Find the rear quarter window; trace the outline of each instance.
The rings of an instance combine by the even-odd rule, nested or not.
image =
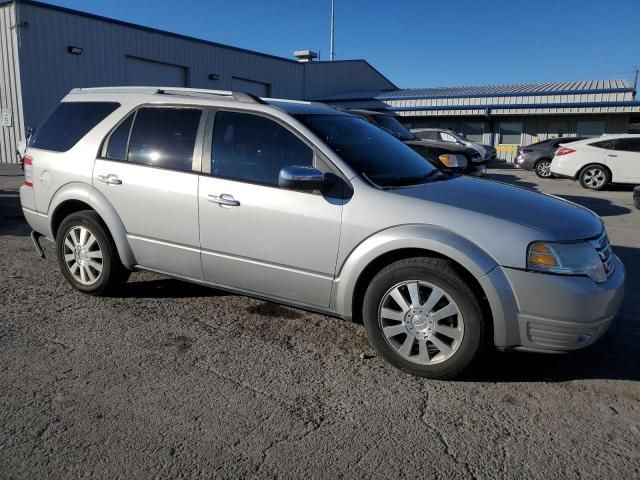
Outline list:
[[[33,148],[58,152],[64,152],[70,149],[94,127],[120,106],[118,102],[61,102],[52,112],[31,138],[29,146]]]

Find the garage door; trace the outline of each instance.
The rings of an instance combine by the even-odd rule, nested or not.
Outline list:
[[[126,57],[126,80],[128,85],[162,86],[183,87],[187,87],[187,71],[186,67],[164,63],[133,57]]]
[[[232,77],[232,91],[238,91],[245,92],[261,97],[270,97],[270,85],[266,83],[245,79],[237,77]]]

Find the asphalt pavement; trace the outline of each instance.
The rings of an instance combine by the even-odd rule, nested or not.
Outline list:
[[[492,354],[471,378],[461,381],[430,381],[403,374],[375,356],[360,325],[144,273],[135,273],[118,297],[96,298],[74,291],[59,274],[52,244],[44,242],[47,259],[37,258],[19,208],[17,189],[22,179],[19,169],[2,166],[0,176],[0,478],[247,478],[258,477],[307,478],[640,478],[640,211],[633,208],[631,189],[618,187],[604,192],[591,192],[568,180],[540,180],[532,174],[511,169],[492,169],[488,177],[555,194],[588,206],[604,217],[616,253],[621,257],[628,271],[627,293],[622,311],[605,337],[590,349],[569,355]]]

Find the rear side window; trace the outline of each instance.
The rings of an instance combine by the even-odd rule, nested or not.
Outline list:
[[[442,140],[439,132],[437,131],[421,131],[423,132],[418,132],[417,131],[416,136],[422,139],[440,141]]]
[[[195,143],[202,112],[198,109],[188,108],[167,108],[143,107],[137,111],[129,139],[128,161],[162,168],[185,171],[191,171]],[[119,138],[125,137],[123,132]]]
[[[615,149],[615,141],[613,140],[605,140],[597,142],[589,144],[591,145],[591,146],[599,148],[612,150]]]
[[[313,166],[314,152],[294,134],[276,122],[261,116],[232,112],[220,111],[215,114],[212,157],[212,172],[215,176],[277,187],[280,170],[287,166]]]
[[[118,102],[61,102],[30,139],[29,147],[58,152],[64,152],[70,149],[94,127],[120,106]]]
[[[105,158],[112,160],[126,160],[127,156],[127,149],[132,122],[133,122],[134,114],[132,114],[116,128],[110,136],[106,150]]]

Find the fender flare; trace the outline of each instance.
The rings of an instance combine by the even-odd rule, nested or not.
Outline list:
[[[52,223],[55,211],[62,204],[67,201],[80,201],[87,204],[98,213],[106,225],[115,243],[122,264],[126,267],[131,267],[136,264],[136,261],[126,235],[126,230],[122,221],[111,204],[103,194],[90,185],[78,182],[73,182],[64,185],[53,195],[48,207],[49,225],[49,229],[53,234],[53,227]]]
[[[396,251],[406,249],[420,249],[435,252],[453,260],[470,272],[478,280],[499,265],[488,253],[471,241],[450,230],[433,225],[415,224],[392,227],[378,232],[368,237],[354,248],[340,267],[334,285],[332,296],[332,308],[342,316],[352,319],[353,298],[356,285],[359,278],[369,264],[383,255]]]

